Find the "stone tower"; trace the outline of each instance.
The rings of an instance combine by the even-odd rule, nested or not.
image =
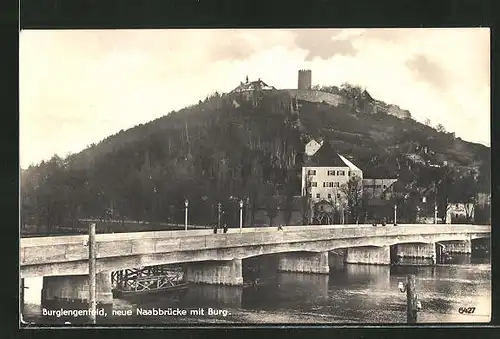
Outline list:
[[[309,90],[311,89],[312,79],[312,74],[311,70],[299,70],[298,75],[298,90]]]

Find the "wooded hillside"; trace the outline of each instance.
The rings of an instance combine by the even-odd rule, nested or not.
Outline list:
[[[64,159],[54,156],[51,160],[21,171],[21,208],[23,221],[51,225],[71,224],[78,218],[101,217],[106,210],[116,218],[153,221],[182,220],[184,198],[190,200],[190,222],[203,224],[213,221],[216,202],[223,201],[226,209],[237,208],[237,201],[242,198],[252,206],[267,204],[273,195],[289,196],[300,195],[300,169],[303,163],[304,144],[313,138],[321,137],[340,153],[351,159],[364,173],[367,178],[398,177],[404,182],[423,189],[447,172],[447,193],[443,185],[440,190],[449,198],[466,200],[474,192],[448,192],[457,180],[474,180],[473,191],[490,192],[490,149],[484,146],[463,141],[452,134],[440,131],[410,119],[400,119],[383,113],[367,114],[357,108],[361,103],[351,100],[339,107],[302,102],[297,105],[287,93],[277,92],[255,92],[248,98],[238,94],[214,94],[197,104],[112,136],[81,152]]]

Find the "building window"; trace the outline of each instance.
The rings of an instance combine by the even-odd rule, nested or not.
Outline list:
[[[317,182],[311,182],[311,187],[317,187]]]
[[[328,170],[327,173],[327,175],[331,175],[334,176],[335,175],[335,171],[333,170]]]
[[[320,193],[316,194],[316,198],[320,199],[318,198],[320,198],[320,194],[318,194]]]
[[[332,187],[337,187],[337,189],[340,185],[339,182],[335,182],[334,184],[333,182],[334,186]]]
[[[340,199],[340,193],[337,193],[337,199]]]
[[[316,175],[316,170],[308,170],[308,175]]]
[[[312,193],[310,193],[308,194],[309,198],[312,198]]]
[[[328,194],[328,199],[331,199],[331,194]]]
[[[386,189],[386,185],[383,185],[383,188]]]
[[[346,175],[345,174],[345,171],[341,170],[339,170],[338,172],[337,170],[337,175],[342,176]]]

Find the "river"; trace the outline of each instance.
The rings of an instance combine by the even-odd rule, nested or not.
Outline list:
[[[383,324],[406,323],[406,294],[399,291],[397,282],[404,281],[406,274],[416,274],[416,288],[422,308],[418,315],[418,323],[468,323],[489,322],[491,315],[491,267],[489,259],[466,256],[456,256],[448,263],[432,267],[418,266],[403,266],[395,267],[371,265],[344,264],[341,256],[330,255],[330,274],[275,273],[276,256],[271,255],[244,260],[244,278],[248,277],[248,267],[258,267],[260,282],[256,287],[237,287],[202,285],[193,285],[186,291],[152,295],[123,300],[114,298],[113,311],[107,310],[107,316],[98,318],[98,323],[107,324],[136,325],[187,324],[265,324],[360,323]],[[70,322],[79,323],[79,319],[44,317],[40,300],[42,278],[25,279],[26,291],[25,295],[24,318],[37,324]],[[186,311],[187,315],[137,315],[138,311],[146,313],[161,309],[168,312],[174,310]],[[458,311],[461,307],[474,308],[473,313],[462,314]],[[128,310],[133,315],[117,315],[117,310],[125,314]],[[205,314],[196,314],[201,309]]]

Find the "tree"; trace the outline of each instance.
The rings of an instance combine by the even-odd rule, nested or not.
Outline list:
[[[278,213],[278,204],[277,200],[274,196],[270,196],[267,200],[266,207],[266,213],[269,219],[269,227],[273,226],[273,222],[276,217],[277,217]]]
[[[292,173],[289,173],[285,184],[285,191],[284,212],[284,217],[286,225],[290,225],[292,215],[294,206],[294,187],[291,177],[292,179]]]
[[[272,226],[273,222],[276,217],[278,213],[278,202],[274,194],[275,193],[274,189],[274,185],[270,182],[265,182],[263,188],[263,193],[262,199],[265,206],[266,213],[269,219],[269,226]]]
[[[342,185],[340,189],[346,199],[348,216],[348,221],[359,222],[360,215],[362,208],[362,187],[361,178],[356,175],[350,177],[347,183]]]
[[[311,176],[307,174],[307,170],[305,170],[304,185],[304,191],[302,192],[301,205],[301,209],[302,221],[304,225],[309,225],[311,221],[312,216],[311,185],[312,179],[311,181]]]
[[[346,97],[350,99],[355,99],[360,97],[363,90],[362,90],[361,86],[357,85],[352,85],[346,82],[341,85],[340,92]]]
[[[441,133],[446,133],[446,131],[445,127],[441,124],[440,123],[436,125],[436,131],[440,132]]]
[[[348,83],[343,83],[341,86],[340,91],[341,95],[346,98],[347,104],[351,113],[355,113],[356,111],[359,107],[359,100],[361,97],[362,89],[360,86],[356,85],[352,85]]]

